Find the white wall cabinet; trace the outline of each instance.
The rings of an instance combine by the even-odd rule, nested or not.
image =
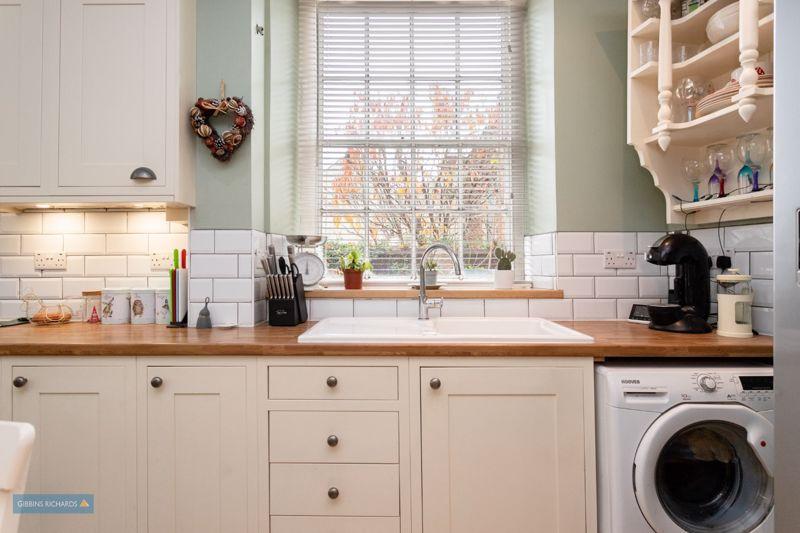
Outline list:
[[[523,530],[556,533],[596,532],[592,358],[514,358],[242,357],[107,357],[0,357],[0,418],[32,422],[38,431],[28,490],[32,492],[83,492],[95,494],[95,514],[27,516],[22,519],[23,533],[64,533],[94,531],[128,533],[296,533],[314,531],[337,533],[518,533]]]
[[[59,187],[132,187],[130,172],[140,166],[149,167],[157,179],[136,184],[147,187],[164,187],[166,146],[165,148],[166,29],[166,0],[109,0],[99,3],[83,0],[61,0],[60,60]]]
[[[7,119],[0,135],[0,202],[24,205],[37,202],[90,204],[95,203],[156,202],[178,205],[194,204],[194,138],[185,116],[195,97],[195,9],[193,1],[141,0],[64,0],[43,2],[39,0],[0,0],[0,42],[5,50],[17,50],[0,58],[0,68],[7,74],[0,82],[0,108]],[[151,169],[153,178],[132,178],[132,172],[139,167]]]
[[[21,533],[80,533],[88,531],[132,533],[136,531],[136,441],[135,396],[133,386],[133,358],[89,359],[73,364],[60,364],[35,357],[7,365],[5,390],[10,393],[10,419],[28,422],[36,427],[36,438],[26,491],[34,493],[88,493],[94,495],[95,512],[91,514],[61,515],[24,515],[21,520]]]
[[[566,533],[587,532],[594,508],[586,503],[594,494],[592,477],[586,473],[594,465],[586,453],[587,439],[592,438],[590,404],[584,397],[587,376],[585,368],[544,367],[519,368],[497,367],[421,368],[422,528],[425,533],[457,532],[464,533],[539,531]]]
[[[41,170],[42,84],[43,43],[43,0],[0,0],[0,73],[0,116],[4,117],[0,131],[0,188],[28,188],[35,194],[42,182]]]

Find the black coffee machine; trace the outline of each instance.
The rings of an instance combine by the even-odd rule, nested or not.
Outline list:
[[[653,244],[646,256],[648,262],[658,265],[675,265],[676,271],[674,282],[674,289],[670,291],[668,304],[647,306],[650,316],[650,328],[656,330],[685,333],[710,333],[712,329],[707,321],[710,310],[710,274],[711,260],[704,246],[696,239],[686,234],[674,233],[666,235]]]

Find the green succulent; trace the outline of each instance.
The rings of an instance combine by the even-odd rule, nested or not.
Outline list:
[[[494,254],[498,261],[497,264],[497,270],[512,270],[512,265],[516,258],[516,254],[510,250],[504,250],[500,247],[495,247]]]
[[[373,268],[370,262],[363,257],[361,250],[356,247],[351,247],[349,251],[339,259],[339,266],[341,270],[354,270],[363,272],[371,270]]]
[[[423,264],[423,266],[424,270],[429,271],[436,271],[438,268],[438,264],[435,260],[431,259],[426,259],[426,260]]]

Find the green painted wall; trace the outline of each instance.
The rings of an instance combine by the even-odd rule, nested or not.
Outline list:
[[[664,199],[640,165],[634,151],[626,143],[626,0],[529,0],[527,43],[528,63],[528,210],[527,233],[592,230],[601,231],[664,230]],[[228,94],[242,95],[254,108],[257,129],[229,163],[218,163],[197,143],[197,204],[192,221],[194,228],[252,228],[284,233],[293,231],[295,206],[296,147],[296,102],[297,4],[295,0],[198,0],[197,82],[199,95],[217,95],[220,79],[226,80]],[[255,36],[254,25],[268,19],[265,37]]]
[[[558,231],[609,231],[664,230],[664,197],[653,184],[651,176],[640,166],[635,152],[626,142],[627,0],[571,0],[555,2],[555,124],[557,227]]]
[[[555,87],[555,0],[529,0],[526,16],[526,58],[527,118],[526,122],[527,136],[527,215],[526,234],[548,233],[556,230],[557,223],[556,196]]]
[[[268,43],[269,71],[268,92],[269,121],[267,147],[267,168],[268,186],[265,202],[268,207],[267,226],[271,233],[296,233],[294,216],[297,212],[295,188],[297,172],[297,134],[296,130],[297,104],[297,53],[298,15],[297,0],[268,0],[269,16]]]
[[[243,97],[254,111],[255,127],[250,137],[228,162],[222,163],[212,158],[207,149],[198,142],[196,150],[196,207],[192,213],[192,227],[198,229],[264,229],[263,191],[257,199],[253,193],[264,189],[264,131],[268,119],[265,113],[263,84],[264,60],[264,37],[255,34],[254,27],[256,22],[263,25],[264,17],[264,0],[197,0],[197,96],[211,97],[219,95],[220,79],[226,81],[226,94]],[[225,118],[218,123],[224,128]]]

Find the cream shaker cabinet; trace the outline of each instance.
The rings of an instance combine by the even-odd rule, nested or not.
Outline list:
[[[0,86],[0,116],[4,117],[0,131],[0,189],[37,194],[42,183],[41,160],[42,106],[43,18],[43,0],[0,0]]]
[[[424,533],[518,533],[524,531],[571,533],[593,531],[594,499],[593,451],[592,400],[585,397],[585,391],[591,391],[591,369],[578,367],[499,367],[421,368],[422,529]]]
[[[337,533],[511,533],[542,530],[551,533],[595,533],[596,523],[593,393],[593,364],[590,358],[512,358],[250,357],[240,356],[106,357],[0,357],[0,418],[32,422],[37,432],[28,490],[34,492],[92,493],[95,497],[94,515],[30,515],[22,518],[23,533],[113,532],[118,533],[305,533],[318,530]]]
[[[86,493],[94,495],[95,513],[74,515],[24,515],[21,520],[21,533],[82,533],[88,531],[132,533],[136,532],[136,457],[135,400],[132,358],[85,359],[76,364],[59,364],[32,358],[5,366],[6,393],[10,387],[11,419],[32,423],[37,432],[27,486],[27,493]]]
[[[254,388],[248,381],[247,366],[237,366],[147,366],[146,371],[146,436],[140,435],[140,446],[146,450],[146,458],[140,458],[146,466],[146,475],[141,480],[140,491],[146,492],[146,512],[141,512],[140,531],[150,533],[221,533],[254,531],[252,518],[254,506],[248,498],[248,493],[256,494],[248,482],[249,474],[256,475],[251,452],[254,448],[255,420],[248,420],[248,391]]]
[[[124,188],[163,187],[165,182],[166,44],[166,0],[105,0],[101,3],[84,0],[61,0],[60,68],[59,145],[58,187],[120,187]],[[152,169],[154,178],[131,180],[131,173],[137,166]]]
[[[5,51],[0,60],[0,67],[5,74],[0,81],[0,110],[6,118],[0,137],[0,202],[9,204],[54,203],[90,204],[94,203],[161,202],[176,205],[194,204],[194,159],[195,141],[185,115],[195,98],[195,1],[159,0],[0,0],[0,43]]]

